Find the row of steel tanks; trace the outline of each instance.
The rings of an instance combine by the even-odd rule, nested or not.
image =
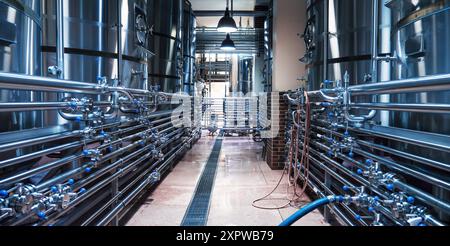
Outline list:
[[[443,74],[448,74],[450,70],[450,49],[448,45],[450,38],[450,27],[446,23],[450,21],[449,1],[435,0],[401,0],[377,1],[378,15],[374,18],[374,0],[308,0],[308,23],[304,35],[308,52],[302,60],[308,68],[309,91],[323,88],[327,81],[343,80],[345,71],[350,74],[350,85],[367,84]],[[442,113],[379,111],[373,123],[385,127],[376,130],[384,130],[393,135],[397,135],[400,130],[420,131],[433,134],[450,135],[450,115]],[[449,104],[450,92],[428,92],[422,93],[383,95],[375,97],[361,97],[356,99],[360,103],[435,104]],[[425,149],[413,144],[390,140],[383,140],[379,143],[399,150],[446,163],[450,157],[445,151]],[[429,184],[416,181],[406,176],[413,183],[443,200],[449,201],[448,191]],[[422,171],[435,175],[443,175],[439,170],[429,169]],[[355,109],[354,114],[367,114],[367,110]],[[405,160],[400,160],[409,167],[420,168]],[[378,28],[375,42],[373,38],[374,26]]]

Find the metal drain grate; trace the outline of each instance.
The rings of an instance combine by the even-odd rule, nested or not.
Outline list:
[[[186,212],[182,222],[180,226],[206,226],[207,221],[209,212],[210,204],[211,194],[214,184],[222,143],[223,132],[221,132],[219,137],[217,138],[211,153],[207,162],[205,166],[202,174],[198,182],[195,192]]]

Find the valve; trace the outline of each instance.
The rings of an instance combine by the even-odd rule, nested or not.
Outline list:
[[[62,72],[61,68],[60,68],[57,66],[49,66],[47,69],[48,73],[51,75],[55,76],[59,76]]]
[[[152,173],[151,173],[149,177],[149,181],[153,183],[159,182],[161,178],[161,174],[157,171],[156,171]]]
[[[83,188],[82,188],[78,191],[78,195],[81,195],[87,192],[87,189]]]
[[[37,217],[41,220],[47,220],[47,217],[45,212],[43,211],[38,211],[36,214]]]
[[[0,190],[0,198],[8,198],[9,194],[7,190]]]
[[[89,158],[90,158],[91,162],[90,164],[93,166],[96,166],[97,163],[101,158],[103,156],[100,150],[98,149],[86,149],[82,151],[83,156]]]

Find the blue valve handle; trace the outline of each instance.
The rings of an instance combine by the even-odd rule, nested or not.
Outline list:
[[[394,189],[394,185],[393,184],[389,184],[385,187],[390,191],[393,191]]]
[[[0,197],[3,198],[7,198],[9,195],[8,191],[6,190],[0,190]]]
[[[52,186],[51,188],[51,192],[56,193],[58,192],[58,188],[56,186]]]
[[[46,219],[46,215],[45,212],[41,211],[40,211],[35,215],[37,215],[39,219],[44,220]]]

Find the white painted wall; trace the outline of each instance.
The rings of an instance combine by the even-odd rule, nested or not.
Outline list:
[[[305,46],[303,40],[297,35],[303,33],[307,22],[306,7],[306,0],[273,0],[274,19],[273,48],[274,53],[273,76],[273,91],[280,91],[295,90],[304,84],[300,82],[297,79],[306,75],[305,65],[299,62],[299,60],[305,53]]]

